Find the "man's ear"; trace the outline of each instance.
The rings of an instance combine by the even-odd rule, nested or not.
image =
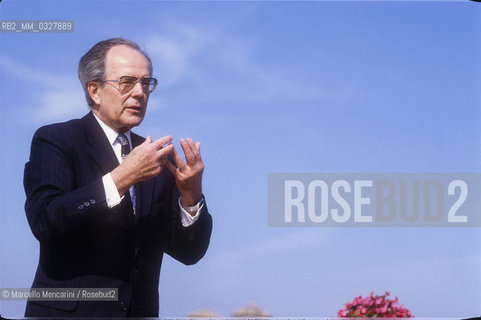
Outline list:
[[[95,103],[95,104],[99,105],[100,103],[100,99],[99,92],[100,86],[98,82],[96,82],[92,81],[88,83],[88,91],[91,98]]]

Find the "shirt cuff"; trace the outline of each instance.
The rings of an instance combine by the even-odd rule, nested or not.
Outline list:
[[[181,204],[181,197],[180,198],[179,196],[178,203],[180,210],[181,221],[183,226],[187,227],[193,224],[198,218],[200,214],[200,212],[204,205],[204,200],[203,196],[202,198],[195,206],[191,207],[186,207],[184,208]],[[194,216],[193,216],[187,212],[187,210],[191,211],[196,210],[196,212]]]
[[[110,174],[110,172],[102,177],[106,199],[107,204],[109,208],[113,208],[114,207],[120,203],[122,199],[119,194],[116,186]]]

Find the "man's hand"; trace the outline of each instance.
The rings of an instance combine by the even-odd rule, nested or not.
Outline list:
[[[175,178],[176,184],[181,196],[181,202],[182,206],[195,206],[202,196],[201,184],[204,165],[200,153],[200,142],[195,143],[189,138],[185,139],[180,139],[180,143],[185,155],[186,162],[184,163],[175,149],[174,150],[174,165],[168,160],[165,165],[173,175]]]
[[[162,147],[173,140],[171,136],[166,136],[153,141],[149,135],[144,142],[132,150],[119,166],[114,169],[111,173],[111,176],[117,188],[120,195],[126,194],[130,187],[139,182],[145,181],[159,175],[163,165],[166,161],[166,157],[174,151],[174,148],[172,144]]]

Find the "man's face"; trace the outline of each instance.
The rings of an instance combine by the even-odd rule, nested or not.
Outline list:
[[[146,110],[149,92],[144,92],[140,83],[137,83],[131,91],[126,93],[119,92],[117,82],[105,82],[102,84],[98,84],[96,94],[92,97],[96,103],[92,108],[93,112],[108,125],[117,131],[123,133],[140,124],[144,117]],[[130,47],[123,45],[118,45],[109,49],[106,56],[106,71],[105,80],[117,80],[123,76],[132,76],[138,78],[150,77],[149,66],[148,61],[142,53]]]

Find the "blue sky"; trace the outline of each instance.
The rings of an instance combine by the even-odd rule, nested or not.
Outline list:
[[[340,228],[271,228],[267,226],[267,175],[271,172],[480,172],[481,90],[481,6],[469,1],[366,2],[288,1],[205,2],[201,1],[40,1],[4,0],[0,5],[0,20],[43,19],[75,20],[75,32],[62,34],[0,34],[0,106],[2,113],[0,252],[0,287],[29,287],[37,264],[38,246],[24,218],[23,167],[28,158],[31,136],[39,126],[83,116],[88,110],[76,73],[78,60],[95,42],[118,35],[138,42],[151,56],[159,86],[150,99],[147,118],[135,132],[160,137],[170,133],[176,140],[189,136],[201,142],[205,165],[204,190],[215,223],[210,250],[200,263],[188,268],[169,258],[164,261],[160,287],[162,317],[182,316],[205,307],[225,316],[253,301],[276,316],[335,316],[344,303],[359,295],[389,291],[418,317],[459,317],[481,315],[481,233],[479,229],[443,228],[394,229]],[[0,315],[22,316],[24,302],[0,302]]]

